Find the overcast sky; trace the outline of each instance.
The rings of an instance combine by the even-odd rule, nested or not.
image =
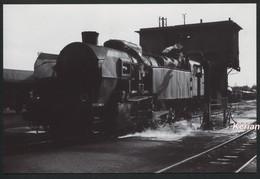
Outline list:
[[[103,45],[106,40],[113,39],[122,39],[139,44],[139,34],[134,32],[141,28],[158,27],[158,20],[159,16],[167,17],[169,26],[179,25],[183,24],[183,18],[182,14],[186,12],[186,24],[199,23],[201,18],[205,22],[224,21],[230,18],[244,29],[239,32],[240,62],[241,72],[229,74],[229,86],[256,85],[256,4],[165,4],[111,5],[95,5],[4,5],[3,24],[4,49],[3,64],[4,68],[14,69],[33,70],[33,66],[38,52],[42,52],[58,54],[64,46],[72,42],[81,41],[81,31],[95,31],[99,32],[99,45]]]

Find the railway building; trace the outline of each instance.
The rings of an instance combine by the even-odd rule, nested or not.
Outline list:
[[[29,91],[32,89],[33,85],[34,76],[33,71],[20,70],[8,69],[3,69],[3,84],[4,88],[3,93],[3,107],[13,109],[19,114],[22,110],[25,104],[28,97]]]

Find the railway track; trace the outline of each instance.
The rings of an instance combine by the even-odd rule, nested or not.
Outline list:
[[[55,140],[50,137],[52,136],[45,136],[45,137],[36,141],[30,141],[30,139],[29,138],[27,143],[25,142],[20,144],[6,145],[3,147],[4,155],[9,156],[7,155],[19,154],[25,152],[31,151],[35,151],[48,150],[61,147],[72,146],[84,144],[89,143],[93,143],[105,141],[110,139],[106,138],[104,138],[97,136],[92,136],[92,138],[86,138],[75,136],[70,137],[66,138],[60,138],[59,140]],[[37,134],[40,135],[42,134]]]
[[[240,135],[228,141],[189,158],[179,162],[166,167],[160,170],[156,171],[156,173],[176,173],[180,172],[184,173],[193,172],[241,172],[242,169],[256,157],[256,132],[252,130],[251,131],[247,131]],[[7,147],[3,150],[8,152],[4,154],[7,156],[10,154],[17,154],[23,151],[29,152],[27,151],[51,150],[56,147],[55,143],[51,140],[43,140],[41,141],[28,143],[25,145],[15,145]],[[61,146],[68,145],[79,144],[80,142],[73,139],[69,140]]]
[[[31,142],[19,144],[7,145],[3,146],[3,149],[4,155],[9,156],[9,155],[18,154],[25,152],[36,150],[42,149],[43,150],[49,148],[54,144],[52,140],[42,140],[35,142]]]
[[[253,160],[256,158],[257,149],[256,136],[256,130],[249,130],[234,138],[228,141],[218,145],[205,151],[200,153],[181,161],[168,166],[157,171],[154,173],[177,173],[186,172],[184,173],[191,172],[228,172],[237,173],[241,171],[245,167]]]

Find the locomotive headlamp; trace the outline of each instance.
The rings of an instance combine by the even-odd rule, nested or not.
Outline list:
[[[29,93],[29,95],[30,99],[34,99],[34,91],[32,89]]]
[[[80,96],[81,103],[82,102],[86,102],[88,98],[88,97],[87,93],[82,93]]]
[[[35,90],[31,90],[29,93],[29,98],[32,100],[39,100],[40,98],[40,96],[36,95],[34,91]]]

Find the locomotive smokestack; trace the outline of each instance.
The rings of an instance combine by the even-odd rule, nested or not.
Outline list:
[[[81,33],[82,35],[82,42],[85,43],[91,44],[93,45],[97,45],[98,43],[98,35],[100,34],[94,31],[85,31]]]

